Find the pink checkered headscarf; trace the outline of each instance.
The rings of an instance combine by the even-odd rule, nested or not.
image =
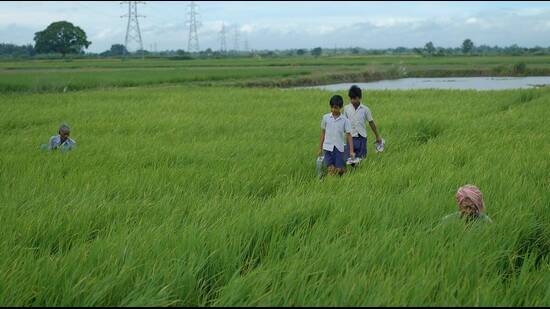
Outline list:
[[[468,184],[458,189],[456,196],[456,200],[459,207],[463,205],[469,205],[474,204],[477,208],[479,213],[484,212],[484,207],[483,196],[480,190],[476,186]]]

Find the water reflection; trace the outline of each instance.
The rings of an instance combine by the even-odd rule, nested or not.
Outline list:
[[[456,77],[434,78],[408,78],[393,80],[386,80],[364,83],[346,83],[306,87],[299,87],[299,89],[320,89],[332,91],[337,91],[346,90],[353,85],[357,85],[362,88],[369,90],[400,90],[423,89],[455,89],[488,90],[522,89],[550,85],[550,76],[532,76],[528,77]]]

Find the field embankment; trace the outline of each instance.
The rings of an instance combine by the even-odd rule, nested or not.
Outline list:
[[[292,87],[317,85],[346,82],[363,82],[410,77],[461,77],[484,76],[550,76],[550,57],[540,56],[496,57],[439,57],[427,58],[408,56],[372,56],[370,57],[335,57],[305,58],[296,57],[265,59],[260,58],[195,60],[148,59],[144,60],[135,59],[124,61],[116,59],[81,60],[63,61],[59,60],[16,62],[0,62],[0,92],[61,92],[91,89],[124,88],[128,87],[165,85],[233,86],[244,87]]]

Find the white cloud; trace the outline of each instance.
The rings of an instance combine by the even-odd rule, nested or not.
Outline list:
[[[246,25],[243,25],[240,29],[241,32],[248,33],[252,33],[254,31],[254,27],[253,26],[249,24],[244,24]]]
[[[330,47],[359,46],[369,48],[380,48],[402,46],[412,47],[424,45],[428,40],[439,46],[459,46],[465,38],[473,39],[475,44],[504,45],[516,44],[527,46],[541,45],[548,46],[547,40],[550,36],[550,6],[544,3],[537,7],[514,7],[483,4],[481,9],[472,9],[476,4],[461,5],[441,3],[434,4],[384,3],[376,4],[353,2],[343,4],[319,3],[258,3],[249,5],[245,3],[232,3],[200,2],[202,26],[199,30],[201,48],[218,48],[222,19],[228,28],[227,39],[229,46],[233,43],[233,26],[237,26],[252,46],[258,49],[310,48],[318,46]],[[83,28],[92,42],[91,51],[98,52],[109,48],[111,44],[123,42],[127,23],[119,16],[125,13],[122,5],[115,1],[100,3],[79,2],[75,3],[35,2],[0,4],[0,41],[22,44],[32,42],[34,32],[40,31],[53,21],[66,19]],[[148,17],[140,20],[145,48],[156,42],[160,48],[172,49],[186,48],[188,32],[185,22],[185,2],[149,2],[141,10]]]
[[[549,13],[547,9],[539,8],[521,8],[515,10],[515,13],[520,16],[535,16],[540,15],[545,13]]]
[[[104,40],[110,38],[111,38],[116,34],[120,34],[120,31],[113,31],[112,29],[108,28],[101,30],[97,33],[93,34],[90,38],[92,39],[90,40]]]
[[[390,27],[394,27],[407,25],[416,24],[420,23],[424,21],[424,19],[418,18],[396,17],[384,17],[382,18],[373,18],[368,20],[374,25],[374,26],[383,28]]]

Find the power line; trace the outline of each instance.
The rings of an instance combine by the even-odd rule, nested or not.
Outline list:
[[[198,52],[200,51],[199,44],[199,39],[197,30],[201,24],[197,19],[198,13],[198,5],[192,0],[188,6],[188,19],[186,23],[189,25],[188,47],[188,51],[191,52],[193,51]]]
[[[123,18],[128,17],[127,30],[126,29],[125,44],[126,50],[128,50],[129,43],[132,41],[136,42],[139,46],[139,50],[143,51],[143,44],[141,32],[139,24],[139,17],[146,17],[138,14],[137,10],[138,4],[146,4],[142,1],[124,1],[120,4],[128,4],[128,13],[120,17]]]

